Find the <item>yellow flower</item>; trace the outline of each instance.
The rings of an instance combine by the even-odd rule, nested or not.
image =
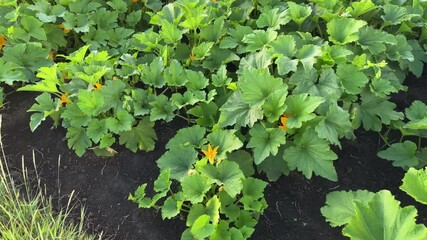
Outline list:
[[[71,100],[68,98],[68,93],[63,93],[60,98],[60,101],[61,105],[65,105],[63,104],[68,105],[70,102],[71,104]]]
[[[287,121],[289,117],[292,117],[296,115],[284,113],[282,117],[280,117],[280,121],[282,125],[283,126],[280,126],[278,127],[284,131],[288,130],[287,129]]]
[[[211,0],[212,3],[216,3],[218,1],[216,0]]]
[[[102,88],[102,84],[98,83],[95,83],[94,88],[95,91],[97,91],[101,89]]]
[[[4,36],[5,35],[1,35],[0,33],[0,50],[2,50],[3,46],[7,44],[7,42]]]
[[[58,27],[64,30],[62,31],[66,34],[70,32],[72,30],[65,28],[64,24],[59,24]]]
[[[131,3],[138,3],[140,1],[138,0],[131,0]]]
[[[202,151],[208,159],[210,164],[214,164],[214,159],[217,153],[218,147],[220,146],[218,146],[213,149],[212,150],[210,143],[208,146],[208,150],[206,151],[207,150],[202,150]]]

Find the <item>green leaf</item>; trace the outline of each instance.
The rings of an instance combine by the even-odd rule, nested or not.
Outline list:
[[[360,106],[360,112],[357,113],[354,121],[355,129],[359,127],[362,122],[363,126],[366,130],[380,131],[383,123],[388,125],[392,121],[398,120],[403,118],[403,114],[401,112],[397,112],[393,109],[397,106],[394,103],[390,102],[385,99],[376,97],[375,95],[368,93],[362,92],[361,96],[362,102]]]
[[[17,90],[19,91],[33,91],[44,92],[53,93],[57,93],[60,91],[56,88],[59,83],[59,81],[57,75],[57,67],[55,64],[54,66],[48,67],[40,67],[39,72],[36,76],[42,79],[44,79],[34,85],[27,85],[22,87]]]
[[[272,52],[275,53],[280,54],[289,59],[289,60],[293,58],[297,52],[296,43],[295,38],[291,35],[281,35],[269,44],[272,46]]]
[[[170,44],[174,44],[180,41],[182,37],[182,33],[180,29],[174,24],[172,23],[167,22],[169,21],[163,20],[161,26],[160,35],[161,35],[166,43]]]
[[[201,203],[197,203],[199,204],[196,204],[191,207],[187,217],[186,224],[188,227],[192,226],[195,221],[201,216],[206,214],[207,216],[207,212],[205,206]]]
[[[298,24],[299,25],[301,25],[304,21],[306,18],[310,16],[312,12],[312,8],[310,6],[306,6],[302,4],[298,4],[290,1],[286,3],[288,4],[288,6],[289,14],[292,20]]]
[[[251,155],[247,151],[241,150],[237,150],[239,151],[232,152],[228,154],[227,155],[227,160],[235,162],[239,165],[239,167],[242,171],[246,177],[248,177],[252,176],[255,172],[253,165],[253,159]]]
[[[184,200],[184,197],[181,191],[178,193],[173,195],[167,198],[164,203],[161,209],[162,218],[165,219],[170,219],[178,215],[180,212],[181,207]]]
[[[364,21],[360,20],[356,20],[352,18],[345,18],[341,17],[339,18],[335,18],[327,23],[327,32],[329,35],[329,40],[335,44],[342,45],[350,43],[358,40],[359,38],[358,34],[359,29],[368,24]]]
[[[157,162],[158,167],[162,170],[170,168],[170,177],[179,181],[184,177],[188,175],[188,171],[190,170],[197,159],[197,153],[192,146],[186,146],[184,147],[176,147],[172,148],[160,157]]]
[[[313,96],[320,96],[325,98],[329,101],[333,101],[338,100],[341,95],[341,89],[340,89],[337,76],[332,68],[323,69],[319,79],[318,77],[317,70],[313,68],[312,70],[306,71],[300,67],[289,79],[289,83],[296,86],[293,90],[292,94],[297,94],[308,93]]]
[[[405,109],[405,114],[408,119],[412,121],[421,120],[427,117],[427,105],[424,103],[418,100],[416,100],[411,103],[410,107]]]
[[[23,15],[21,19],[21,21],[19,27],[15,28],[15,34],[14,32],[15,37],[19,38],[27,42],[30,42],[31,37],[32,37],[38,40],[47,40],[46,33],[43,27],[43,23],[34,17],[33,16],[29,16]]]
[[[390,240],[397,239],[406,239],[421,240],[427,238],[427,230],[425,226],[420,224],[416,224],[417,210],[412,206],[401,208],[400,204],[388,190],[383,190],[379,192],[367,203],[356,202],[355,213],[348,224],[343,230],[343,235],[355,239],[373,240],[382,239],[386,239]]]
[[[13,85],[14,82],[27,82],[29,81],[22,70],[22,67],[15,63],[2,61],[4,60],[0,58],[0,82],[5,83],[8,85]]]
[[[116,140],[111,133],[110,133],[103,135],[101,138],[99,147],[102,148],[106,148],[112,146],[116,141]]]
[[[373,10],[378,9],[378,5],[377,7],[371,0],[363,0],[356,2],[352,2],[350,7],[346,9],[350,12],[351,16],[355,17],[355,18],[360,16]]]
[[[205,42],[201,43],[195,47],[193,49],[194,58],[197,60],[201,60],[210,55],[210,51],[212,47],[215,44],[212,42]]]
[[[147,208],[151,207],[151,202],[153,201],[149,198],[145,197],[146,195],[145,191],[146,189],[147,183],[140,185],[136,190],[134,194],[136,195],[129,194],[128,200],[132,201],[136,203],[137,203],[139,208]]]
[[[270,75],[269,72],[263,69],[244,69],[242,74],[240,78],[239,86],[242,92],[243,96],[243,101],[248,104],[252,107],[261,106],[269,95],[277,92],[278,94],[287,95],[287,86],[280,78],[276,78]],[[261,82],[260,79],[264,79]]]
[[[357,95],[355,94],[360,94],[365,86],[369,81],[369,78],[355,66],[351,64],[339,64],[337,67],[337,72],[336,72],[342,85],[343,85],[344,89],[347,93]]]
[[[352,125],[350,121],[350,114],[337,105],[333,103],[329,108],[325,116],[321,118],[321,120],[315,128],[315,130],[320,138],[326,139],[332,143],[341,147],[340,143],[339,138],[343,137],[347,132],[351,131]]]
[[[162,73],[164,68],[163,66],[163,62],[161,57],[157,57],[152,61],[150,65],[145,64],[141,66],[141,78],[144,83],[154,87],[159,88],[163,87],[165,83],[165,80]]]
[[[232,79],[227,76],[227,70],[225,65],[222,65],[217,71],[216,73],[212,75],[212,84],[216,87],[221,87],[226,86],[230,83]]]
[[[193,108],[188,110],[187,113],[188,113],[197,117],[196,122],[198,125],[206,127],[211,127],[216,123],[218,116],[218,109],[217,105],[213,102],[206,103],[202,102]]]
[[[206,41],[215,43],[219,41],[222,36],[226,33],[226,29],[224,27],[224,17],[220,17],[214,20],[213,24],[211,24],[204,28],[200,30],[200,36],[201,38],[206,40]]]
[[[42,93],[42,94],[36,97],[35,99],[36,101],[28,111],[29,112],[38,112],[33,114],[32,114],[30,118],[30,123],[29,123],[31,131],[34,132],[36,129],[46,118],[48,116],[54,112],[56,107],[55,103],[52,99],[50,94],[46,93]]]
[[[405,192],[417,201],[423,204],[427,204],[427,168],[418,170],[411,167],[405,175],[402,181],[402,185],[400,187],[401,190]]]
[[[284,175],[288,175],[290,172],[289,168],[286,161],[282,159],[283,155],[283,149],[285,148],[280,148],[278,153],[275,157],[271,155],[258,165],[257,164],[257,169],[259,173],[264,172],[267,176],[270,182],[271,181],[276,181],[280,176]]]
[[[296,72],[299,60],[297,59],[292,59],[282,55],[281,55],[276,59],[275,63],[277,66],[278,71],[279,75],[285,76],[287,74],[291,72]]]
[[[316,132],[312,129],[307,129],[304,133],[296,135],[294,139],[294,146],[289,147],[284,150],[283,158],[288,164],[290,170],[298,169],[300,171],[310,180],[313,172],[317,175],[328,179],[332,181],[337,181],[337,174],[332,162],[338,158],[337,156],[330,148],[327,141],[318,137]]]
[[[372,81],[370,85],[369,85],[371,92],[372,92],[379,97],[385,98],[391,94],[392,93],[394,93],[398,91],[399,90],[395,88],[389,80],[382,78],[378,78],[380,79],[372,79]]]
[[[308,45],[303,45],[299,50],[297,56],[297,57],[302,64],[304,68],[304,69],[309,70],[313,68],[313,65],[317,62],[316,58],[322,55],[322,51],[320,46],[318,46],[311,44],[306,44]]]
[[[219,199],[215,194],[206,204],[206,211],[209,216],[210,216],[211,222],[215,225],[217,225],[219,221],[220,217],[220,213],[219,211],[221,204],[220,200]]]
[[[261,49],[272,41],[277,37],[277,32],[271,29],[267,29],[267,31],[261,30],[253,30],[253,32],[243,37],[242,42],[246,43],[247,44],[246,51],[249,52],[254,52]]]
[[[284,94],[280,92],[274,92],[267,97],[262,107],[263,109],[264,114],[267,118],[268,121],[272,123],[277,121],[282,114],[284,113],[287,108],[285,101],[287,93]]]
[[[168,97],[164,95],[160,95],[156,97],[155,101],[149,103],[152,107],[150,116],[150,120],[154,122],[154,121],[159,120],[164,120],[168,122],[172,121],[175,116],[174,111],[176,110],[176,106],[173,105],[171,101],[169,101]]]
[[[251,178],[245,178],[243,182],[243,188],[242,190],[243,196],[248,197],[249,197],[256,200],[260,199],[264,197],[264,190],[267,185],[267,183],[259,179],[254,178],[250,177]]]
[[[195,174],[195,175],[183,177],[180,181],[181,181],[182,190],[184,195],[187,200],[194,204],[201,202],[202,202],[205,195],[211,188],[211,186],[210,182],[208,178],[204,176],[199,174]]]
[[[80,157],[86,152],[86,149],[92,146],[92,143],[88,136],[87,137],[86,130],[83,128],[68,127],[66,135],[67,141],[68,139],[67,144],[69,148],[74,150],[76,154]]]
[[[393,166],[400,167],[412,167],[417,166],[420,159],[416,156],[417,150],[417,145],[411,141],[408,140],[401,143],[395,143],[391,145],[385,150],[380,151],[377,155],[382,158],[391,161],[393,161]]]
[[[248,148],[253,148],[254,156],[254,161],[256,165],[257,165],[264,161],[269,155],[276,156],[278,152],[280,146],[286,144],[286,137],[285,133],[282,129],[278,128],[267,128],[261,124],[257,124],[250,129],[249,133],[251,137],[247,145]]]
[[[90,139],[95,143],[97,143],[101,140],[102,136],[108,132],[107,126],[106,125],[106,121],[103,119],[99,120],[97,119],[93,119],[88,123],[87,134]]]
[[[205,136],[206,132],[206,128],[196,125],[189,127],[180,129],[175,135],[172,139],[170,139],[166,145],[166,149],[170,149],[175,147],[178,146],[191,146],[197,148],[201,148],[206,142]]]
[[[393,35],[388,33],[385,31],[378,30],[373,28],[369,26],[366,26],[359,31],[359,40],[357,41],[364,50],[368,50],[373,54],[375,55],[386,51],[387,49],[387,45],[385,44],[392,45],[396,45],[397,43],[396,39]]]
[[[209,81],[203,74],[201,71],[199,71],[185,70],[186,77],[187,81],[185,85],[189,90],[196,91],[203,89],[208,85]]]
[[[82,112],[78,106],[74,103],[69,103],[65,108],[65,109],[61,115],[62,118],[68,122],[70,126],[77,127],[83,127],[88,125],[88,124],[92,119],[90,116]]]
[[[210,178],[217,184],[224,187],[224,191],[230,195],[233,198],[240,193],[243,187],[242,180],[244,176],[243,172],[239,169],[239,165],[237,163],[226,160],[224,160],[216,167],[210,164],[205,165],[201,167],[200,172]]]
[[[114,133],[119,134],[120,132],[129,131],[132,129],[132,123],[133,123],[135,119],[134,118],[128,111],[124,110],[119,110],[115,115],[115,117],[110,117],[106,119],[106,126],[110,131]]]
[[[226,157],[226,153],[228,153],[238,149],[242,147],[243,143],[235,136],[236,130],[227,130],[219,129],[214,131],[207,135],[207,139],[210,144],[215,147],[218,146],[218,152],[217,157],[223,159]]]
[[[238,129],[245,126],[252,127],[254,124],[256,122],[263,117],[263,113],[260,106],[256,107],[249,107],[251,106],[243,101],[243,95],[241,91],[238,90],[233,93],[221,107],[220,110],[221,112],[220,117],[218,122],[220,127],[233,126]]]
[[[84,113],[89,116],[96,116],[100,114],[103,110],[103,107],[105,102],[103,96],[98,91],[94,91],[80,90],[78,93],[78,100],[77,104],[80,109]]]
[[[209,223],[210,219],[211,218],[207,215],[202,215],[195,221],[191,227],[191,234],[198,239],[203,239],[210,236],[215,231],[215,227],[211,224]]]
[[[103,96],[105,101],[104,107],[106,111],[112,108],[116,110],[120,109],[122,107],[122,103],[121,98],[126,87],[126,85],[123,81],[109,80],[104,84],[99,91]]]
[[[120,144],[125,144],[125,146],[133,152],[136,152],[138,149],[144,151],[150,151],[154,149],[155,145],[155,141],[157,138],[154,128],[154,123],[150,121],[148,117],[143,117],[139,122],[137,126],[132,128],[130,131],[120,132],[120,136],[119,141]]]
[[[369,202],[375,195],[374,193],[364,190],[358,190],[356,191],[336,191],[329,193],[326,197],[326,205],[320,209],[322,214],[330,224],[332,227],[336,227],[341,226],[347,224],[355,213],[355,200],[364,203]]]
[[[403,22],[403,21],[407,21],[411,19],[413,16],[412,14],[408,14],[405,7],[392,4],[385,4],[383,7],[384,14],[380,17],[384,20],[384,26],[397,25]]]
[[[170,66],[165,69],[164,72],[164,77],[165,79],[167,84],[171,86],[181,86],[185,85],[188,80],[187,79],[183,68],[179,62],[175,59],[174,59],[170,62]]]
[[[283,11],[278,8],[272,8],[274,9],[269,9],[269,10],[262,13],[256,21],[258,28],[262,28],[266,27],[270,28],[274,30],[280,29],[281,25],[285,25],[291,20],[290,18],[286,13],[286,11]]]
[[[292,95],[287,97],[286,102],[287,108],[286,113],[289,115],[287,123],[287,128],[300,128],[304,122],[308,121],[316,117],[316,114],[313,113],[316,108],[325,101],[322,97],[308,96],[308,94],[300,94],[298,95]]]

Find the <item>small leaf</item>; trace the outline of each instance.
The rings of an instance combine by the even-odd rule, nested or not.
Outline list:
[[[195,221],[191,227],[191,234],[198,239],[203,239],[210,236],[215,230],[215,227],[211,224],[208,222],[210,221],[210,217],[207,215],[202,215]]]
[[[88,136],[87,137],[86,131],[84,128],[80,128],[70,127],[67,130],[66,137],[68,141],[67,142],[69,148],[74,150],[79,157],[81,157],[86,151],[86,149],[92,146],[92,143]]]
[[[242,147],[243,143],[235,136],[236,130],[228,130],[218,129],[208,134],[206,138],[207,138],[208,142],[214,146],[219,146],[217,158],[223,159],[226,157],[226,153],[228,153],[238,149]]]
[[[304,122],[308,121],[316,117],[316,116],[313,112],[320,104],[324,102],[324,99],[321,97],[312,97],[307,94],[300,94],[298,95],[293,95],[289,96],[286,100],[287,109],[286,112],[289,116],[287,123],[287,128],[300,128]]]
[[[286,144],[286,138],[285,133],[282,129],[278,128],[266,128],[261,124],[257,124],[250,129],[249,133],[251,137],[247,145],[248,148],[253,148],[254,156],[254,161],[257,166],[259,164],[270,155],[275,156],[278,152],[279,146]]]
[[[206,139],[204,138],[206,133],[206,128],[197,125],[193,125],[195,126],[185,128],[178,130],[178,131],[173,138],[169,140],[170,141],[166,144],[166,148],[169,149],[173,148],[177,146],[192,146],[196,148],[200,148],[206,143]]]

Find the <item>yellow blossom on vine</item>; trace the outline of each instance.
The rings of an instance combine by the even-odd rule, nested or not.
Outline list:
[[[101,89],[102,88],[102,84],[98,83],[95,83],[94,88],[95,91],[97,91]]]
[[[212,3],[216,3],[218,1],[216,0],[211,0]]]
[[[212,148],[210,144],[208,146],[208,150],[206,151],[207,150],[202,150],[202,151],[204,154],[208,159],[210,164],[214,164],[214,159],[217,153],[218,147],[220,146],[218,146],[213,149]]]
[[[72,30],[65,28],[64,24],[59,24],[58,27],[64,30],[62,31],[66,34],[70,32]]]
[[[131,3],[138,3],[140,1],[138,0],[131,0]]]
[[[5,36],[0,34],[0,50],[2,50],[3,46],[7,44],[7,41],[6,38],[4,37]]]
[[[63,104],[68,105],[70,102],[71,104],[71,100],[68,98],[68,93],[63,93],[60,98],[60,101],[61,105],[65,105]]]

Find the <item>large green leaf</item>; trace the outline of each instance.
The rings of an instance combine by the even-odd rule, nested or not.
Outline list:
[[[262,108],[259,106],[250,107],[249,104],[244,102],[242,93],[239,89],[230,96],[220,109],[221,113],[218,123],[222,127],[233,125],[238,129],[241,127],[253,127],[254,123],[263,117]]]
[[[327,23],[327,31],[329,35],[329,40],[338,45],[343,44],[347,44],[358,40],[359,38],[358,34],[359,29],[367,24],[365,21],[353,19],[354,18],[350,18],[338,17],[340,18],[335,18]]]
[[[257,169],[260,173],[262,172],[266,174],[269,181],[276,181],[280,176],[284,175],[288,175],[290,172],[289,168],[286,161],[284,160],[283,159],[283,153],[284,147],[280,147],[278,154],[275,156],[271,155],[258,165],[257,164]]]
[[[48,67],[40,67],[39,72],[36,76],[42,79],[41,81],[36,84],[32,85],[27,85],[22,87],[17,90],[19,91],[35,91],[42,92],[57,93],[59,92],[57,88],[57,86],[59,83],[57,76],[57,67],[55,64],[54,66]]]
[[[403,182],[400,188],[402,190],[412,197],[417,201],[424,204],[427,204],[427,168],[418,170],[414,168],[410,168],[403,178]]]
[[[371,192],[364,190],[359,190],[355,191],[337,191],[329,193],[326,197],[326,205],[320,209],[322,214],[330,224],[333,227],[341,226],[347,224],[355,213],[355,206],[354,202],[357,201],[364,203],[369,201],[375,194]]]
[[[212,179],[215,183],[224,187],[224,191],[228,193],[232,197],[234,197],[241,192],[243,186],[242,181],[244,177],[243,173],[240,169],[238,164],[234,162],[230,161],[224,160],[216,167],[210,164],[201,167],[200,171],[204,174]]]
[[[150,121],[148,117],[143,117],[139,122],[137,126],[132,128],[130,131],[120,132],[119,144],[124,144],[129,149],[135,153],[138,149],[144,151],[149,151],[153,150],[155,145],[155,141],[157,138],[154,128],[154,123]]]
[[[351,64],[339,64],[337,67],[337,74],[343,86],[345,91],[350,94],[360,94],[365,85],[369,82],[369,78],[355,66]]]
[[[150,116],[150,120],[153,121],[160,120],[164,120],[168,122],[172,121],[175,116],[174,112],[177,108],[168,98],[166,95],[160,95],[156,97],[154,101],[149,103],[152,107]]]
[[[333,181],[337,181],[337,174],[332,162],[337,159],[337,156],[330,148],[327,141],[318,137],[316,132],[312,129],[307,129],[304,133],[296,135],[294,141],[294,146],[289,147],[284,150],[283,158],[288,164],[291,171],[297,169],[300,171],[309,179],[311,179],[313,172],[317,175]]]
[[[86,131],[84,128],[80,128],[70,127],[67,130],[66,137],[68,141],[67,142],[69,148],[74,150],[79,157],[81,157],[86,151],[86,149],[92,146],[92,143],[88,136],[87,137]]]
[[[288,8],[289,14],[291,19],[299,25],[301,25],[304,21],[307,18],[311,15],[312,11],[312,7],[300,3],[298,4],[294,2],[290,1],[288,1],[287,4],[288,4]]]
[[[206,139],[204,138],[206,133],[206,128],[196,125],[193,126],[185,128],[179,130],[172,139],[170,139],[166,146],[167,150],[177,146],[192,146],[196,148],[200,148],[206,143]]]
[[[332,143],[336,145],[340,146],[339,138],[343,137],[347,132],[351,131],[352,125],[350,121],[350,114],[337,105],[335,104],[331,104],[325,116],[321,117],[321,121],[316,125],[315,129],[319,137],[326,139]]]
[[[114,133],[119,134],[120,132],[129,131],[132,129],[132,125],[135,120],[133,116],[127,111],[122,109],[118,111],[117,111],[115,115],[115,117],[110,117],[106,119],[106,126],[110,131]]]
[[[280,29],[281,25],[285,25],[286,24],[290,21],[290,17],[286,14],[288,12],[284,11],[283,11],[278,8],[272,8],[274,9],[269,9],[269,10],[262,13],[256,21],[257,27],[262,28],[267,27],[273,29],[273,30]]]
[[[188,171],[190,170],[197,159],[197,153],[192,146],[186,146],[184,147],[176,147],[172,148],[160,157],[157,162],[158,167],[162,170],[169,168],[170,170],[170,177],[173,179],[180,180],[184,177],[188,175]]]
[[[206,177],[202,175],[198,174],[197,174],[190,176],[186,176],[181,179],[181,184],[183,193],[186,199],[190,201],[193,205],[194,204],[201,202],[205,196],[206,192],[210,190],[211,186],[210,180]]]
[[[416,156],[417,150],[417,145],[411,141],[408,140],[401,143],[395,143],[391,145],[385,150],[378,152],[378,156],[384,159],[386,159],[390,161],[393,161],[393,166],[400,167],[412,167],[417,166],[420,159]]]
[[[207,135],[207,139],[210,144],[214,147],[219,146],[218,150],[218,154],[217,157],[223,159],[226,157],[226,153],[228,153],[238,149],[242,147],[244,145],[243,144],[235,134],[237,130],[227,130],[219,129],[214,131]]]
[[[104,109],[103,107],[105,102],[104,99],[103,95],[98,92],[99,91],[94,91],[80,90],[78,94],[78,100],[77,104],[81,111],[90,116],[96,116],[100,114]]]
[[[286,143],[286,137],[285,133],[282,129],[278,128],[267,128],[261,124],[257,124],[250,129],[249,133],[251,137],[247,145],[248,148],[253,148],[254,156],[254,161],[256,165],[257,165],[264,161],[269,155],[276,156],[278,152],[280,146]]]
[[[247,44],[246,51],[249,52],[254,52],[261,49],[276,38],[277,36],[277,32],[269,28],[267,31],[263,30],[253,30],[253,32],[243,37],[242,41]]]
[[[281,79],[271,76],[267,70],[261,69],[258,70],[254,69],[244,69],[240,80],[239,86],[242,92],[243,96],[243,101],[253,107],[262,105],[268,96],[273,93],[278,92],[278,93],[287,96],[287,86]]]
[[[388,190],[382,190],[376,194],[368,203],[355,202],[355,213],[347,225],[343,230],[343,235],[353,239],[374,240],[393,240],[400,239],[423,240],[427,238],[427,230],[425,226],[420,224],[416,224],[417,211],[414,206],[400,207],[400,202],[396,200]]]
[[[205,238],[210,236],[215,230],[215,226],[210,223],[210,216],[208,215],[203,215],[196,219],[196,220],[191,227],[191,234],[198,239],[205,239]]]
[[[30,123],[29,123],[31,131],[34,132],[37,127],[41,124],[41,122],[45,120],[47,116],[51,115],[55,110],[56,109],[56,105],[51,96],[49,93],[42,93],[42,94],[38,96],[35,98],[36,102],[28,111],[29,112],[37,112],[31,115]]]
[[[308,121],[316,117],[316,116],[313,112],[320,104],[324,102],[324,98],[315,96],[309,96],[305,93],[306,94],[292,95],[286,98],[286,102],[287,108],[286,112],[289,116],[287,123],[287,128],[300,128],[304,122]]]
[[[141,70],[142,80],[144,83],[154,87],[159,88],[163,87],[166,81],[165,80],[162,73],[163,73],[164,66],[163,68],[163,62],[161,57],[157,57],[152,61],[150,65],[144,64],[146,65],[142,65]]]
[[[387,47],[387,45],[385,44],[392,45],[396,45],[397,43],[396,39],[393,35],[388,33],[385,31],[378,30],[373,28],[369,26],[362,28],[359,33],[359,37],[358,44],[360,44],[363,49],[368,50],[373,54],[378,54],[386,51]]]

